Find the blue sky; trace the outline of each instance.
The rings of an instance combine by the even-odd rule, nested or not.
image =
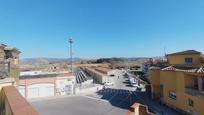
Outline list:
[[[203,52],[204,48],[204,0],[0,0],[0,41],[9,45],[19,48],[22,51],[21,58],[40,57],[50,57],[61,58],[68,57],[68,38],[72,36],[74,39],[74,56],[84,58],[116,57],[145,57],[160,56],[164,54],[164,47],[166,47],[167,53],[190,49],[194,49]]]

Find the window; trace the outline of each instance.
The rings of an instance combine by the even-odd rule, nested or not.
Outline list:
[[[202,82],[202,93],[204,90],[204,76],[201,76]]]
[[[194,103],[192,99],[188,99],[188,102],[189,106],[193,107],[194,105]]]
[[[177,96],[176,98],[176,93],[171,91],[169,93],[169,97],[174,100],[176,100]]]
[[[193,58],[185,58],[185,63],[188,64],[192,64],[193,62]]]
[[[163,97],[163,84],[160,84],[160,95],[162,99]]]

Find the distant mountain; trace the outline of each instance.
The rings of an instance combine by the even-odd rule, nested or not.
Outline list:
[[[128,58],[124,57],[114,57],[112,58],[108,58],[92,59],[85,59],[77,58],[73,58],[73,62],[78,62],[82,61],[82,62],[103,63],[119,62],[142,62],[147,61],[151,58],[145,57],[132,57]],[[20,60],[20,64],[42,64],[57,63],[69,63],[71,61],[70,58],[25,58]],[[154,59],[161,59],[165,57],[160,56],[159,58],[159,56],[157,57],[151,57]]]
[[[42,64],[57,63],[68,63],[72,60],[69,58],[25,58],[20,60],[20,64]],[[73,62],[79,61],[82,59],[78,58],[73,58]]]
[[[105,63],[118,62],[125,62],[129,61],[129,62],[133,61],[142,62],[147,61],[151,58],[141,57],[136,57],[126,58],[120,57],[122,58],[101,58],[96,60],[96,63]]]

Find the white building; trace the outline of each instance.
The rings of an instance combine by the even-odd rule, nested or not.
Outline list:
[[[28,74],[24,74],[24,75],[20,77],[18,91],[26,98],[31,98],[48,97],[60,95],[68,95],[73,94],[74,90],[75,79],[75,75],[70,73],[52,74],[35,74],[35,72],[31,72]]]

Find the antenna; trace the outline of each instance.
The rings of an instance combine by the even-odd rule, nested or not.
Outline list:
[[[166,46],[164,46],[164,55],[166,58]]]
[[[73,66],[72,55],[73,53],[72,52],[72,48],[73,40],[71,36],[69,40],[70,48],[70,53],[71,65],[71,72],[73,72]]]

